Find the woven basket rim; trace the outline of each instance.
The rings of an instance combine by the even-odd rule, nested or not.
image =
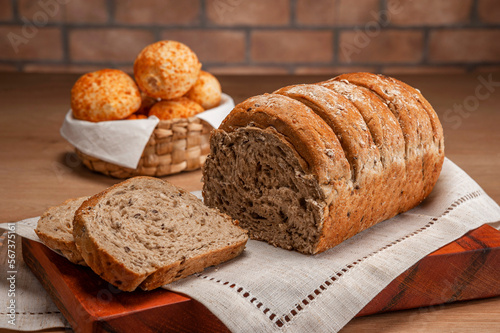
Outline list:
[[[75,148],[77,154],[85,166],[91,170],[105,174],[109,176],[120,178],[127,178],[140,175],[155,176],[163,176],[180,172],[198,169],[203,165],[209,150],[209,140],[210,134],[214,127],[208,122],[203,119],[194,116],[187,118],[177,118],[166,120],[161,120],[156,125],[144,150],[137,168],[133,169],[124,167],[111,163],[103,161],[96,157],[87,154]]]

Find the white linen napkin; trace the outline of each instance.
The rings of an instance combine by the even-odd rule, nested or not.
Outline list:
[[[273,247],[263,242],[250,240],[242,255],[230,261],[165,286],[166,289],[186,294],[202,303],[224,323],[232,332],[337,332],[348,322],[386,286],[398,276],[426,255],[459,238],[469,231],[488,223],[499,229],[500,207],[465,172],[446,158],[442,172],[432,194],[418,207],[374,226],[321,254],[310,256]],[[38,219],[34,218],[18,222],[16,228],[19,235],[36,239],[32,229]],[[21,329],[41,329],[51,327],[63,321],[54,319],[42,321],[42,318],[30,318],[32,322]],[[31,302],[30,298],[19,298],[18,311],[35,312],[42,307]],[[6,294],[5,286],[0,284],[0,294]],[[45,292],[40,286],[38,291],[42,300]],[[6,257],[0,257],[0,265],[4,264]],[[4,323],[0,321],[0,327],[7,327]]]
[[[106,121],[96,123],[75,119],[70,110],[67,114],[60,130],[60,135],[76,148],[86,154],[120,166],[135,169],[138,164],[145,147],[152,133],[159,121],[158,117],[152,116],[147,119],[130,120]],[[234,107],[234,100],[228,95],[223,93],[221,97],[221,102],[219,106],[205,111],[196,116],[206,121],[214,128],[218,128],[221,122]]]

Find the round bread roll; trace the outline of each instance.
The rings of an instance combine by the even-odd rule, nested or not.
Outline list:
[[[74,118],[94,122],[124,119],[138,110],[141,104],[141,98],[139,90],[132,78],[123,71],[114,69],[105,69],[94,72],[88,73],[79,78],[71,90],[71,106]]]
[[[205,110],[197,103],[185,97],[180,97],[175,99],[165,101],[161,101],[155,104],[151,109],[149,113],[149,116],[153,115],[157,116],[161,120],[168,120],[176,118],[188,118],[193,116]]]
[[[124,119],[128,120],[132,120],[145,119],[149,118],[146,115],[138,113],[135,113],[131,115]]]
[[[188,92],[185,96],[201,105],[205,110],[218,106],[220,104],[221,96],[221,86],[219,82],[216,77],[209,73],[205,71],[201,70],[198,78],[194,85]]]
[[[190,48],[183,44],[175,41],[161,41],[150,45],[143,49],[137,57],[134,63],[134,74],[140,89],[150,96],[165,99],[171,99],[183,96],[194,84],[198,77],[201,65],[196,55]]]

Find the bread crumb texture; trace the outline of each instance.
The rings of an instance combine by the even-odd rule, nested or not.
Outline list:
[[[130,291],[139,286],[143,289],[150,290],[202,270],[206,267],[231,259],[242,252],[248,237],[245,231],[239,227],[230,217],[206,206],[195,196],[164,181],[149,177],[135,177],[116,185],[86,201],[75,215],[74,235],[77,246],[88,265],[103,278],[122,290]]]

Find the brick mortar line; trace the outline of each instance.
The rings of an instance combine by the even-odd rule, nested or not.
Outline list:
[[[473,66],[481,66],[500,65],[500,61],[480,61],[478,62],[469,62],[471,63],[463,62],[436,62],[426,63],[402,62],[398,63],[362,62],[336,63],[331,62],[315,63],[294,62],[292,63],[274,63],[270,62],[262,63],[252,63],[252,65],[261,66],[265,65],[266,66],[290,66],[288,65],[297,66],[320,67],[328,66],[351,67],[357,67],[362,66],[373,67],[380,66],[385,67],[389,66],[398,67],[418,67],[422,66],[427,67],[449,67],[456,66],[460,67]]]
[[[157,24],[141,25],[143,24],[138,25],[130,24],[130,25],[119,23],[110,23],[106,22],[100,23],[74,23],[62,21],[57,21],[55,22],[49,22],[38,28],[53,27],[57,27],[66,26],[71,28],[94,29],[125,29],[136,30],[156,28],[165,29],[177,29],[196,30],[194,29],[202,30],[223,29],[233,29],[230,27],[210,27],[206,28],[198,25],[163,25]],[[0,21],[0,25],[7,26],[21,26],[25,24],[21,21]]]
[[[116,9],[114,0],[107,0],[106,3],[106,9],[108,16],[107,24],[113,25],[115,21],[115,19]]]
[[[407,67],[417,67],[421,66],[430,67],[441,67],[445,66],[448,67],[456,66],[460,67],[473,66],[481,66],[500,65],[500,61],[492,62],[494,61],[480,61],[478,62],[440,62],[418,63],[371,63],[365,62],[367,63],[352,62],[348,64],[351,66],[389,66],[400,67],[398,66]],[[346,64],[340,64],[340,66],[346,66]]]
[[[379,13],[381,13],[386,10],[387,10],[387,0],[379,0]],[[379,18],[380,20],[380,16],[379,14]]]
[[[424,29],[423,32],[423,37],[422,54],[422,58],[421,63],[423,64],[427,64],[429,59],[429,54],[430,34],[430,29]]]
[[[404,29],[422,29],[426,28],[434,30],[457,30],[455,31],[465,30],[470,29],[468,30],[491,29],[496,29],[500,28],[500,23],[491,24],[485,23],[481,25],[475,25],[468,23],[453,23],[455,24],[443,25],[424,25],[416,26],[418,25],[406,26],[388,25],[387,27],[381,28],[385,30],[390,29],[406,30]]]
[[[127,62],[123,61],[104,61],[100,62],[84,61],[73,61],[41,59],[37,60],[26,59],[18,60],[0,59],[0,64],[12,64],[10,65],[21,64],[25,65],[28,64],[59,65],[63,65],[88,66],[132,66],[134,61]],[[248,63],[242,62],[226,63],[228,62],[204,62],[203,65],[210,66],[220,66],[229,67],[236,66],[249,65]],[[252,64],[250,65],[265,66],[274,66],[277,64]]]
[[[381,31],[394,30],[404,31],[407,30],[421,30],[425,29],[434,30],[453,30],[457,31],[464,30],[478,30],[482,29],[491,30],[500,29],[500,22],[495,24],[488,24],[479,26],[473,25],[460,24],[448,25],[420,25],[404,26],[390,25],[381,28]],[[334,27],[335,29],[344,30],[356,30],[365,28],[360,26],[342,26],[340,27]]]
[[[387,0],[379,0],[379,12],[377,18],[377,23],[379,24],[380,30],[380,31],[384,31],[386,29],[391,26],[391,21],[389,21],[387,26],[382,26],[381,17],[381,13],[387,10],[388,6],[387,5]],[[378,72],[380,72],[379,70]]]
[[[10,0],[11,4],[12,12],[12,20],[15,20],[20,21],[19,18],[19,11],[18,2],[15,0]]]
[[[332,39],[333,37],[332,46],[333,50],[331,51],[333,52],[332,54],[333,58],[332,61],[335,65],[336,64],[340,63],[339,57],[340,41],[340,31],[337,29],[336,28],[333,32],[333,34]]]
[[[340,63],[337,64],[332,62],[320,63],[292,62],[294,63],[273,63],[269,62],[263,63],[252,63],[248,64],[244,62],[236,62],[232,63],[222,62],[204,62],[204,65],[208,66],[229,67],[234,67],[244,65],[248,65],[262,67],[286,67],[286,68],[298,66],[317,67],[333,66],[338,67],[358,67],[362,66],[375,67],[379,66],[384,67],[418,67],[422,66],[427,67],[465,67],[488,66],[495,66],[500,65],[500,61],[484,61],[480,62],[474,62],[468,63],[460,62],[440,63],[436,62],[423,64],[421,63],[358,63],[360,62]],[[133,61],[131,62],[118,61],[114,62],[110,61],[97,62],[87,61],[78,61],[42,60],[16,60],[0,59],[0,64],[9,64],[13,65],[21,63],[26,64],[62,65],[89,66],[105,66],[111,64],[115,66],[124,66],[133,65]]]
[[[159,41],[163,39],[161,38],[162,32],[162,30],[158,28],[154,27],[150,29],[150,31],[152,34],[155,41]]]
[[[474,66],[489,66],[500,65],[500,61],[488,61],[468,62],[434,62],[436,61],[425,64],[425,66],[436,66],[440,67],[445,66],[457,66],[461,67]]]
[[[475,68],[480,67],[478,66],[464,66],[464,68],[467,74],[468,73],[474,72]]]
[[[204,0],[199,0],[199,20],[200,24],[202,27],[206,27],[207,25],[208,20],[207,18],[206,1]]]
[[[297,23],[296,17],[297,11],[297,0],[290,0],[290,8],[289,6],[290,11],[290,15],[289,17],[290,21],[289,26],[294,27],[296,27]]]
[[[471,7],[469,11],[469,19],[471,23],[472,24],[477,25],[481,25],[482,23],[479,17],[478,6],[478,0],[474,0],[471,5]]]
[[[246,29],[244,32],[245,46],[245,58],[244,60],[246,64],[251,64],[252,62],[251,52],[253,45],[251,37],[251,33],[250,29]]]
[[[317,26],[296,24],[294,27],[282,26],[226,26],[228,27],[220,26],[211,26],[210,29],[234,29],[249,28],[253,30],[294,30],[301,31],[306,30],[306,31],[329,30],[363,30],[367,25],[340,25],[336,26],[330,25],[325,25]],[[414,25],[408,26],[392,25],[390,24],[381,28],[382,31],[391,30],[415,30],[427,28],[440,30],[449,29],[459,30],[468,29],[476,30],[481,29],[496,29],[500,28],[500,23],[494,23],[490,24],[486,23],[482,25],[472,25],[457,23],[458,24],[442,25]]]
[[[16,0],[10,0],[11,4],[12,12],[12,22],[22,23],[19,18],[19,9],[18,4]],[[11,63],[17,68],[15,69],[19,72],[23,72],[23,65],[19,63]],[[4,21],[0,22],[0,26],[1,25],[5,24],[2,22]]]
[[[65,26],[69,28],[90,29],[118,29],[145,30],[154,28],[163,29],[204,30],[221,30],[225,31],[242,30],[248,29],[258,31],[266,30],[273,31],[325,31],[334,30],[345,31],[362,30],[366,25],[344,25],[334,26],[324,25],[318,26],[302,25],[298,24],[293,26],[249,26],[245,25],[229,26],[224,26],[206,25],[208,26],[183,24],[171,25],[152,24],[146,25],[137,25],[121,23],[116,23],[109,24],[108,22],[102,23],[70,23],[61,21],[59,22],[50,22],[38,28],[53,27],[60,27]],[[466,23],[462,24],[438,25],[417,25],[407,26],[389,25],[381,28],[381,31],[394,30],[419,30],[423,29],[440,30],[464,30],[468,29],[473,30],[478,30],[482,29],[491,30],[500,29],[500,23],[484,23],[480,25],[473,25]],[[23,21],[14,21],[0,21],[0,25],[5,26],[15,26],[24,25]]]
[[[483,66],[500,66],[500,63],[495,63],[497,64],[469,64],[469,66],[465,66],[463,67],[468,67],[468,69],[471,73],[472,72],[476,71],[478,67]],[[492,73],[491,71],[490,73]]]
[[[61,28],[61,44],[63,55],[64,62],[65,61],[69,61],[71,58],[69,44],[69,36],[67,27],[63,26]]]

